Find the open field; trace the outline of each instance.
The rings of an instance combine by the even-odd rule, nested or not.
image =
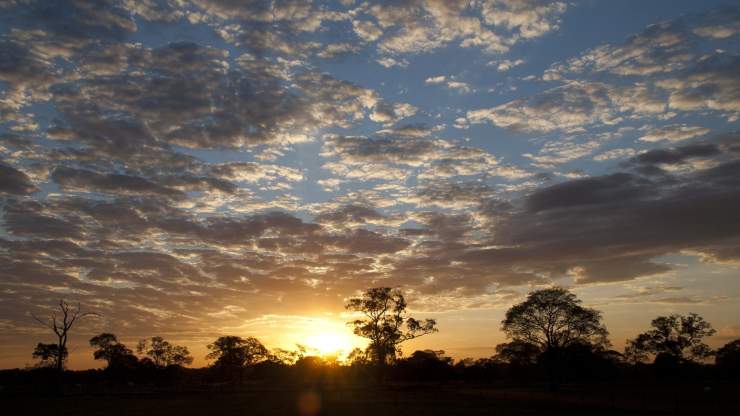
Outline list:
[[[606,391],[586,386],[565,388],[557,394],[531,389],[504,389],[480,386],[456,385],[433,386],[429,385],[400,385],[380,388],[363,388],[345,387],[313,389],[309,388],[277,387],[268,388],[248,387],[235,391],[188,391],[149,393],[70,394],[63,397],[36,397],[26,396],[4,397],[5,409],[11,408],[15,411],[7,414],[41,415],[178,415],[299,415],[299,403],[318,403],[319,412],[303,414],[330,415],[591,415],[631,415],[650,414],[683,415],[732,414],[740,408],[740,399],[732,394],[732,386],[717,387],[713,389],[681,388],[646,391],[622,386]]]

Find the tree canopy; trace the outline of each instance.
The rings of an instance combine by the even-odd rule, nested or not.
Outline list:
[[[539,346],[528,342],[514,340],[513,342],[499,344],[495,347],[496,355],[492,358],[497,362],[498,362],[520,366],[534,365],[537,361],[538,356],[542,353],[542,351]]]
[[[715,362],[717,367],[723,372],[731,375],[736,378],[740,377],[740,339],[737,339],[726,344],[716,351]]]
[[[211,351],[207,356],[208,359],[216,359],[214,366],[220,367],[237,368],[253,364],[266,359],[270,356],[268,349],[257,339],[252,337],[242,338],[238,336],[222,336],[206,347]]]
[[[660,316],[651,321],[652,329],[639,335],[634,339],[628,340],[625,349],[625,355],[631,362],[641,362],[647,360],[651,356],[667,355],[680,361],[699,361],[707,358],[712,355],[712,351],[703,339],[712,335],[716,332],[709,323],[696,313],[691,313],[686,316],[675,314],[668,316]]]
[[[192,363],[193,359],[187,347],[174,345],[160,337],[156,336],[149,339],[140,340],[137,346],[137,353],[147,355],[157,367],[178,366],[184,366]]]
[[[557,348],[564,348],[575,343],[584,343],[599,346],[605,346],[609,345],[607,338],[608,332],[601,320],[601,313],[597,310],[583,307],[580,300],[573,293],[563,288],[555,287],[531,292],[525,301],[511,307],[506,313],[505,318],[502,322],[502,329],[510,339],[535,345],[545,352]]]
[[[102,333],[92,338],[88,341],[92,347],[96,348],[93,355],[96,360],[105,360],[107,363],[107,369],[113,369],[132,366],[136,364],[137,360],[130,349],[118,341],[117,337],[111,333]]]
[[[393,361],[396,357],[399,345],[409,340],[438,331],[435,319],[427,319],[422,321],[406,316],[407,304],[400,290],[387,287],[379,287],[366,290],[361,297],[349,299],[346,305],[346,309],[360,313],[365,317],[349,322],[355,334],[370,340],[368,351],[373,362],[383,364]]]
[[[39,342],[32,353],[32,358],[39,360],[35,367],[42,368],[53,368],[57,366],[57,362],[60,356],[62,357],[62,361],[66,361],[68,354],[66,347],[62,350],[62,354],[59,353],[59,344],[49,344]]]

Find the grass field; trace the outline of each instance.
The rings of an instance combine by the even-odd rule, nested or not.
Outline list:
[[[261,388],[254,386],[235,391],[203,391],[156,393],[73,394],[62,397],[6,397],[3,408],[15,410],[4,414],[43,415],[94,415],[109,416],[118,415],[177,416],[200,415],[403,415],[630,415],[653,414],[678,415],[737,414],[740,404],[728,391],[722,400],[692,391],[674,391],[652,392],[649,397],[636,391],[622,391],[618,393],[591,390],[586,386],[553,394],[545,391],[447,385],[435,386],[402,386],[367,389],[345,387],[316,389],[302,388]],[[309,411],[300,412],[301,406]]]

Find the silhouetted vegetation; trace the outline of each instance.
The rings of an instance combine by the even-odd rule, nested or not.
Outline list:
[[[369,339],[367,350],[368,357],[375,363],[382,365],[389,364],[395,361],[399,345],[409,340],[437,331],[435,319],[427,319],[423,322],[410,317],[405,317],[407,305],[401,291],[386,287],[368,289],[361,298],[353,298],[348,301],[346,308],[351,311],[361,312],[364,317],[351,322],[355,335]]]
[[[82,312],[79,302],[75,307],[70,305],[63,300],[60,300],[58,305],[61,314],[59,316],[56,312],[52,312],[48,318],[44,319],[33,315],[35,320],[44,326],[52,330],[57,337],[57,347],[54,349],[48,347],[42,347],[44,355],[55,351],[56,356],[46,355],[46,362],[50,361],[53,356],[54,362],[54,367],[59,373],[64,369],[65,361],[68,355],[67,348],[67,344],[69,333],[78,320],[87,316],[95,315],[95,313],[89,312]]]
[[[144,355],[149,358],[156,367],[161,368],[172,366],[183,366],[191,364],[193,360],[187,347],[174,345],[165,340],[161,337],[156,336],[149,339],[140,340],[137,346],[137,352]]]
[[[39,342],[35,348],[32,354],[33,359],[39,360],[35,367],[42,368],[58,368],[58,363],[66,361],[68,354],[66,347],[63,347],[60,354],[59,344],[47,344]]]
[[[729,378],[740,379],[740,338],[725,345],[717,350],[715,360],[717,369],[722,377]]]
[[[96,348],[93,355],[96,360],[105,360],[107,363],[106,370],[111,373],[122,373],[135,369],[138,363],[138,359],[128,347],[118,341],[115,335],[110,333],[103,333],[90,339],[90,346]]]
[[[657,317],[650,323],[653,329],[638,335],[635,339],[627,341],[625,352],[627,359],[633,362],[643,362],[653,356],[656,362],[667,363],[699,362],[713,355],[713,351],[703,342],[704,338],[711,336],[716,332],[709,323],[694,312],[687,316],[675,315]]]
[[[243,379],[244,368],[265,360],[269,357],[269,351],[260,341],[253,337],[243,338],[236,336],[222,336],[207,347],[211,351],[206,358],[215,360],[213,367],[215,371],[222,378],[241,383]]]
[[[562,288],[555,287],[531,292],[525,301],[513,306],[506,312],[506,316],[502,323],[502,331],[516,343],[502,346],[500,355],[522,355],[515,360],[531,360],[533,354],[538,353],[537,360],[543,363],[547,370],[552,388],[556,387],[559,380],[566,369],[568,362],[574,359],[574,355],[583,355],[587,349],[591,355],[596,354],[609,345],[607,330],[601,322],[601,313],[597,310],[582,307],[574,294]]]
[[[328,393],[357,388],[369,391],[388,391],[389,386],[405,389],[421,385],[447,392],[486,388],[525,391],[531,396],[558,386],[559,395],[588,404],[587,396],[595,394],[594,404],[613,407],[615,401],[622,400],[634,409],[649,409],[651,400],[679,388],[700,388],[697,400],[723,400],[711,389],[725,389],[724,383],[735,383],[740,373],[740,339],[731,342],[713,352],[704,340],[715,333],[710,324],[697,314],[658,317],[651,322],[651,329],[628,342],[624,354],[609,349],[608,334],[599,311],[584,307],[574,294],[563,288],[552,288],[531,292],[524,301],[511,307],[502,322],[502,330],[511,341],[495,346],[495,355],[488,358],[455,360],[440,350],[420,350],[403,355],[400,346],[404,341],[437,331],[435,320],[418,321],[405,315],[407,304],[400,291],[387,288],[374,288],[347,303],[347,309],[363,316],[349,322],[356,334],[369,338],[368,348],[354,350],[342,362],[333,357],[310,356],[301,345],[295,350],[269,349],[255,337],[221,336],[208,345],[210,367],[195,369],[184,368],[194,360],[186,347],[173,344],[158,336],[139,341],[135,353],[111,333],[102,333],[90,339],[94,359],[106,362],[103,369],[62,373],[64,394],[121,391],[149,392],[194,391],[246,391],[267,386],[296,392],[306,390]],[[26,370],[0,372],[0,394],[57,392],[59,345],[39,343],[31,354],[38,364]],[[339,402],[356,393],[343,393],[332,399]],[[681,398],[674,394],[666,403],[676,406]],[[714,365],[708,361],[713,355],[717,359]],[[68,355],[65,348],[62,360]]]

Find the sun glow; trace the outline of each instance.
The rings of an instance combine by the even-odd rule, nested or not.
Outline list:
[[[322,356],[335,356],[339,357],[344,356],[352,350],[355,346],[349,335],[337,332],[321,332],[307,337],[304,342],[307,348],[309,353],[316,353]]]
[[[266,339],[266,343],[280,349],[309,356],[319,356],[325,358],[333,358],[339,361],[344,361],[349,353],[356,348],[364,349],[367,344],[366,340],[353,334],[352,328],[347,325],[347,318],[338,316],[275,316],[269,322],[269,329],[265,327],[263,331],[273,331],[274,338]],[[251,331],[259,331],[259,328],[251,327]]]

